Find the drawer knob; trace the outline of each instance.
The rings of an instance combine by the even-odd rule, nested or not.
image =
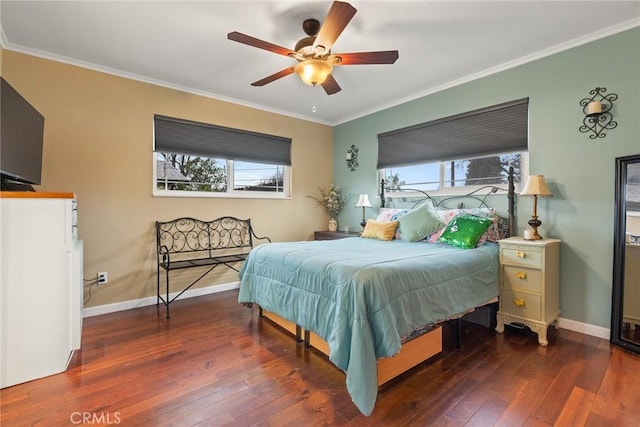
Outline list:
[[[519,279],[523,280],[526,279],[526,272],[520,271],[516,273],[516,275]]]
[[[522,298],[515,298],[514,300],[514,304],[518,307],[524,307],[525,305],[525,300]]]
[[[525,252],[521,251],[516,251],[516,256],[519,258],[524,259],[526,256]]]

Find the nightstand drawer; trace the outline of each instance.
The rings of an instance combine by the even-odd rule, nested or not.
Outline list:
[[[541,270],[527,268],[516,266],[511,266],[503,265],[503,287],[506,289],[524,289],[535,292],[543,292],[543,275]]]
[[[522,292],[517,292],[505,289],[503,291],[502,298],[500,302],[500,310],[510,314],[534,320],[541,320],[541,296]]]
[[[523,266],[525,267],[541,269],[542,267],[542,252],[540,248],[530,247],[526,248],[506,246],[501,248],[501,260],[502,264],[507,265]]]

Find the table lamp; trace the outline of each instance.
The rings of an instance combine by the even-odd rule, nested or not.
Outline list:
[[[542,236],[538,233],[537,228],[543,223],[538,219],[537,212],[537,197],[553,197],[553,195],[547,186],[543,175],[530,175],[527,180],[526,184],[519,196],[533,196],[533,213],[532,218],[528,222],[531,228],[524,231],[524,240],[541,240]]]
[[[363,212],[361,226],[364,228],[366,224],[365,211],[366,207],[372,207],[367,194],[361,194],[356,205],[356,207],[362,207]]]

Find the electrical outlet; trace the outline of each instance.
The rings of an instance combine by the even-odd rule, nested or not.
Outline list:
[[[108,283],[108,277],[107,272],[98,272],[97,275],[97,285],[103,285]]]

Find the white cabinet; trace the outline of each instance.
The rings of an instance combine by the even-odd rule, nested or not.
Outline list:
[[[528,241],[520,237],[512,237],[499,241],[500,249],[500,287],[499,310],[497,314],[497,323],[496,332],[503,333],[505,324],[525,325],[538,334],[539,345],[548,346],[547,329],[552,323],[557,329],[560,312],[559,301],[559,266],[560,240],[554,239],[548,239]]]
[[[66,370],[73,351],[80,348],[83,291],[82,242],[77,240],[77,214],[74,193],[23,193],[1,192],[0,200],[0,388],[6,387],[61,372]]]

